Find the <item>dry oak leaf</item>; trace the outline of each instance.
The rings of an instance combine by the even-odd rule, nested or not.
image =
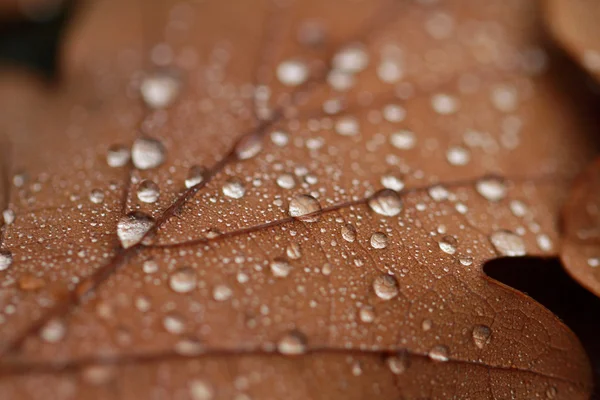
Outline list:
[[[564,66],[543,50],[536,3],[519,1],[269,1],[145,2],[107,0],[88,3],[69,34],[63,50],[64,82],[58,88],[0,99],[10,156],[6,165],[2,284],[0,399],[165,398],[181,399],[244,398],[561,399],[586,399],[592,390],[588,360],[577,338],[554,315],[527,296],[486,277],[481,268],[486,261],[503,256],[557,255],[557,214],[568,184],[597,150],[585,110],[571,98],[577,95],[577,84],[563,85]],[[17,121],[7,114],[25,108],[28,116]]]
[[[569,198],[564,207],[563,222],[564,237],[561,248],[561,258],[567,270],[577,281],[600,297],[600,273],[597,267],[600,266],[600,159],[596,159],[574,182]]]
[[[544,2],[546,19],[550,30],[556,40],[591,74],[598,79],[600,78],[600,32],[597,21],[600,17],[600,3],[593,0],[549,0]]]

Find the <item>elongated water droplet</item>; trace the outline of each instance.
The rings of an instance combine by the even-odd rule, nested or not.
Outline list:
[[[357,231],[356,233],[356,228],[351,224],[346,224],[342,226],[341,230],[342,238],[346,241],[351,243],[355,241],[356,239]]]
[[[160,194],[159,188],[157,184],[150,180],[144,180],[138,185],[137,192],[137,196],[140,201],[147,203],[153,203],[157,201],[159,197],[159,192]]]
[[[153,218],[141,212],[130,212],[127,216],[120,219],[117,225],[117,234],[123,248],[129,248],[139,243],[154,224]]]
[[[311,195],[297,195],[290,201],[289,206],[289,212],[290,216],[300,219],[306,222],[314,222],[319,219],[319,215],[309,215],[315,213],[321,210],[321,207],[319,201]]]
[[[180,91],[181,83],[179,79],[174,74],[163,71],[145,77],[141,83],[140,92],[144,101],[148,107],[156,109],[167,107],[172,104],[177,97]]]
[[[246,189],[242,181],[238,178],[231,178],[222,186],[222,191],[225,196],[235,199],[241,198],[245,195]]]
[[[370,239],[370,243],[373,248],[378,249],[382,249],[387,247],[388,243],[388,237],[382,232],[376,232],[374,233],[373,233]]]
[[[130,152],[128,148],[123,145],[111,145],[108,150],[106,159],[107,163],[110,167],[121,167],[127,164],[130,158]]]
[[[472,331],[472,337],[475,344],[480,349],[484,347],[490,340],[492,331],[488,326],[484,325],[476,325]]]
[[[505,256],[522,256],[526,254],[525,243],[521,237],[511,232],[503,230],[493,232],[490,238],[491,242],[499,253]]]
[[[169,280],[169,284],[172,290],[178,293],[186,293],[191,291],[195,289],[197,285],[197,279],[195,271],[191,268],[187,267],[182,267],[171,274]]]
[[[445,362],[449,360],[449,348],[443,345],[436,345],[429,351],[428,355],[431,360],[439,362]]]
[[[373,288],[375,293],[380,299],[385,300],[389,300],[395,297],[399,294],[399,290],[398,283],[395,277],[387,274],[382,274],[375,278],[373,284]]]
[[[279,81],[283,84],[287,86],[297,86],[305,82],[308,78],[309,74],[309,70],[306,64],[298,60],[288,60],[279,64],[277,68],[277,77]]]
[[[13,257],[11,252],[7,250],[0,250],[0,271],[8,269],[12,264],[13,260]]]
[[[476,189],[479,194],[485,198],[490,201],[498,201],[503,199],[506,195],[506,187],[503,181],[493,178],[483,179],[476,183]]]
[[[402,208],[402,202],[400,198],[396,192],[392,190],[388,189],[383,189],[376,193],[369,199],[368,204],[371,209],[378,214],[386,216],[395,216],[399,214]]]
[[[155,139],[144,137],[146,138],[140,138],[135,141],[132,147],[132,160],[135,167],[142,170],[154,168],[160,166],[165,160],[165,155],[166,151],[162,143]]]
[[[185,181],[185,185],[188,189],[199,184],[204,181],[206,170],[203,166],[195,165],[190,168],[187,177]]]
[[[291,331],[281,338],[278,343],[277,346],[279,353],[287,355],[297,355],[302,354],[306,352],[306,339],[305,335],[298,331]]]

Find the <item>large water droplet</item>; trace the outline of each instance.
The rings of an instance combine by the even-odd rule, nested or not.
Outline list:
[[[295,355],[302,354],[306,352],[306,339],[305,335],[298,331],[291,331],[281,338],[277,344],[277,349],[281,354],[290,355]]]
[[[314,222],[319,219],[319,215],[309,215],[315,213],[321,210],[321,207],[319,201],[311,195],[297,195],[290,201],[289,206],[289,212],[290,216],[300,219],[306,222]]]
[[[476,184],[476,189],[479,194],[485,198],[490,201],[498,201],[503,199],[506,195],[506,188],[505,184],[501,180],[493,178],[479,180]]]
[[[438,244],[440,249],[444,252],[451,255],[455,253],[456,252],[457,240],[452,236],[447,235],[447,236],[442,237],[442,238]]]
[[[287,261],[283,259],[277,258],[270,263],[270,269],[274,276],[279,277],[287,277],[291,271],[292,267]]]
[[[244,185],[242,181],[238,178],[231,178],[223,185],[222,190],[223,194],[230,198],[237,199],[242,198],[245,194],[246,190]]]
[[[186,293],[191,291],[195,289],[197,285],[197,279],[195,271],[191,268],[187,267],[184,267],[179,269],[172,273],[169,279],[169,284],[172,290],[178,293]]]
[[[390,275],[386,274],[382,274],[375,278],[373,284],[373,288],[375,293],[380,299],[385,300],[389,300],[395,297],[399,294],[399,287],[396,278]]]
[[[154,168],[162,164],[165,160],[165,149],[162,143],[155,139],[144,137],[146,138],[140,138],[135,141],[132,147],[132,160],[135,167],[144,170]]]
[[[130,152],[128,148],[122,145],[111,145],[108,150],[106,159],[107,163],[110,167],[121,167],[127,164],[130,158]]]
[[[511,232],[503,230],[493,232],[490,238],[491,242],[499,253],[505,256],[522,256],[526,254],[525,245],[523,239],[519,236]]]
[[[277,68],[277,77],[279,81],[283,84],[287,86],[297,86],[305,82],[308,78],[309,74],[309,70],[306,64],[298,60],[288,60],[279,64]]]
[[[138,185],[137,192],[137,196],[140,201],[147,203],[153,203],[157,201],[159,197],[159,193],[160,193],[158,185],[154,182],[150,180],[144,180]]]
[[[8,269],[12,264],[13,260],[13,257],[11,252],[7,250],[0,250],[0,271]]]
[[[351,243],[355,241],[356,240],[356,236],[357,234],[356,229],[353,225],[348,223],[348,224],[343,225],[341,229],[342,238],[346,241]]]
[[[117,226],[117,234],[123,248],[128,248],[138,244],[149,230],[153,227],[154,223],[153,218],[141,212],[130,212],[127,216],[120,219]]]
[[[185,181],[185,185],[188,189],[199,184],[204,181],[206,170],[204,167],[197,165],[193,165],[188,172],[188,175]]]
[[[386,234],[382,232],[377,232],[373,233],[370,239],[370,243],[373,248],[378,249],[382,249],[387,247],[388,243],[388,238]]]
[[[144,101],[148,107],[156,109],[166,107],[171,105],[178,95],[180,91],[181,84],[179,79],[174,75],[163,71],[145,77],[141,83],[140,92]]]
[[[472,331],[472,337],[475,344],[480,349],[484,347],[490,340],[492,331],[488,326],[484,325],[476,325]]]
[[[392,190],[388,189],[383,189],[374,194],[369,200],[368,204],[371,209],[378,214],[386,216],[395,216],[399,214],[402,208],[402,202],[400,198],[396,192]]]
[[[436,345],[429,351],[428,355],[431,360],[439,362],[445,362],[449,360],[449,348],[443,345]]]

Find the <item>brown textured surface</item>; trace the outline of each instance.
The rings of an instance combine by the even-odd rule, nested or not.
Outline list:
[[[579,341],[555,316],[527,296],[485,277],[482,263],[503,255],[491,239],[500,230],[516,233],[527,255],[553,256],[558,253],[557,213],[572,178],[598,152],[586,110],[573,100],[578,91],[577,83],[558,84],[565,67],[543,50],[535,3],[517,1],[386,2],[305,1],[301,2],[226,1],[180,4],[106,0],[90,3],[69,32],[62,58],[66,80],[56,88],[36,88],[6,76],[0,101],[5,138],[3,207],[15,211],[15,221],[2,227],[2,249],[11,252],[14,262],[2,273],[0,341],[0,398],[203,398],[191,389],[206,385],[215,398],[382,398],[481,399],[528,398],[586,399],[591,391],[591,373]],[[137,90],[143,70],[150,70],[149,51],[158,42],[168,43],[174,56],[170,67],[182,75],[182,91],[173,106],[155,112],[144,107]],[[105,157],[111,145],[130,145],[142,136],[158,139],[166,150],[165,162],[155,169],[109,168]],[[350,43],[361,43],[369,57],[369,67],[355,75],[355,85],[344,93],[333,90],[326,79],[333,56]],[[157,221],[142,243],[123,250],[116,234],[118,221],[132,211],[143,211]],[[405,187],[396,194],[404,204],[397,216],[380,216],[368,204],[382,187],[381,177],[392,174],[402,178]],[[392,43],[402,48],[403,78],[392,85],[377,77],[381,51]],[[279,63],[296,58],[310,65],[310,78],[294,90],[282,84],[275,75]],[[314,48],[298,44],[297,29],[306,19],[316,19],[327,29],[324,43]],[[321,203],[313,222],[289,217],[288,208],[294,198],[309,193]],[[196,276],[196,288],[186,294],[173,291],[168,282],[184,266]],[[497,180],[507,193],[494,202],[477,192],[476,185],[486,178]],[[141,180],[152,180],[161,190],[156,203],[141,203],[136,194]],[[398,295],[386,301],[373,287],[384,274],[395,277]],[[446,115],[436,111],[431,101],[442,92],[457,99],[458,111]],[[291,333],[302,339],[301,355],[278,354],[278,343]],[[413,130],[416,145],[402,150],[390,144],[394,131]],[[361,128],[355,136],[342,136],[334,127],[344,117],[354,117]],[[185,190],[184,180],[193,165],[206,167],[205,181]],[[386,121],[382,111],[387,104],[397,104],[406,110],[404,121]],[[234,178],[242,181],[246,192],[238,200],[224,195],[223,188]],[[234,149],[254,141],[262,143],[261,152],[242,161]],[[469,153],[467,165],[452,165],[446,154],[457,145]],[[330,116],[323,111],[324,102],[340,97],[343,110]],[[285,260],[291,267],[286,277],[272,274],[270,263]],[[270,88],[270,98],[259,104],[252,91],[258,84]],[[50,343],[46,326],[58,326],[65,327],[58,341]],[[273,131],[288,132],[288,145],[279,146],[271,140]],[[278,176],[290,173],[296,186],[288,189],[277,184]],[[341,230],[350,223],[357,232],[354,241],[345,240]],[[373,233],[385,233],[387,246],[373,246]],[[101,205],[89,200],[91,190],[105,193]],[[441,345],[447,350],[447,361],[434,360]],[[158,270],[145,273],[143,263],[154,260]],[[391,369],[388,358],[400,352],[400,361]],[[432,188],[441,186],[449,192],[444,199]],[[476,341],[473,332],[489,332],[489,337]],[[444,243],[454,242],[454,253],[443,251]],[[26,176],[25,184],[16,187],[14,177]],[[359,316],[372,309],[373,322]]]

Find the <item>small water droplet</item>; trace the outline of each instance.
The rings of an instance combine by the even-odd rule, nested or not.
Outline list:
[[[405,352],[401,352],[396,355],[388,357],[386,360],[386,363],[391,372],[396,375],[399,375],[405,372],[408,367],[409,359],[408,361],[408,356]]]
[[[523,239],[519,236],[511,232],[503,230],[493,232],[490,238],[491,242],[499,253],[506,256],[522,256],[526,254],[525,245]]]
[[[111,145],[108,150],[106,159],[107,163],[110,167],[121,167],[127,164],[130,158],[130,152],[128,148],[123,145]]]
[[[178,293],[186,293],[191,291],[195,289],[197,285],[197,279],[195,271],[191,268],[187,267],[184,267],[179,269],[172,273],[169,279],[169,284],[172,290]]]
[[[145,137],[136,139],[132,147],[132,160],[135,167],[142,170],[151,169],[160,166],[165,160],[165,155],[166,151],[162,143],[155,139]]]
[[[94,189],[89,193],[89,198],[91,202],[97,204],[101,204],[104,200],[105,195],[103,191],[99,189]]]
[[[353,136],[358,134],[360,130],[359,124],[357,119],[353,117],[349,116],[345,116],[338,119],[335,124],[335,130],[339,135],[346,136]]]
[[[404,120],[406,116],[406,110],[402,106],[393,104],[389,104],[384,107],[383,112],[383,118],[389,122],[400,122]]]
[[[306,222],[315,222],[319,219],[319,215],[310,215],[316,213],[322,209],[318,200],[312,196],[303,194],[295,196],[289,203],[289,212],[290,216],[300,219]]]
[[[11,252],[7,250],[0,250],[0,271],[6,270],[7,269],[12,265],[13,261],[13,257]]]
[[[190,396],[192,400],[210,400],[214,399],[214,391],[211,385],[204,381],[197,379],[193,379],[189,384],[189,390]]]
[[[388,237],[382,232],[376,232],[371,235],[370,242],[371,246],[376,249],[382,249],[387,247],[388,243]]]
[[[154,222],[153,218],[141,212],[130,212],[127,216],[120,219],[117,225],[117,234],[123,248],[129,248],[139,243],[153,226]]]
[[[140,92],[145,103],[148,107],[156,109],[167,107],[172,104],[177,97],[180,91],[181,83],[179,79],[173,74],[165,71],[161,71],[147,76],[142,81],[140,87]]]
[[[246,189],[242,181],[238,178],[231,178],[226,181],[222,188],[222,191],[225,196],[235,199],[240,199],[245,195]]]
[[[222,284],[221,284],[214,287],[212,292],[213,298],[216,301],[222,302],[225,301],[229,299],[233,296],[233,292],[231,288],[226,285]]]
[[[491,336],[492,331],[488,326],[484,325],[476,325],[472,331],[472,337],[475,344],[478,348],[482,348],[489,343]]]
[[[279,277],[287,277],[291,271],[292,270],[292,266],[285,260],[280,258],[277,258],[270,263],[270,269],[274,276]]]
[[[600,257],[590,257],[592,258],[588,258],[587,262],[589,267],[595,268],[599,266],[600,266]],[[0,264],[1,266],[1,261]]]
[[[305,335],[298,331],[295,330],[288,333],[280,339],[277,344],[277,348],[279,353],[287,355],[297,355],[302,354],[306,352],[306,339]]]
[[[157,184],[151,180],[144,180],[138,185],[137,192],[137,196],[139,200],[145,203],[154,203],[158,200],[160,192]]]
[[[176,314],[168,314],[163,319],[163,326],[168,333],[175,334],[180,334],[184,332],[185,328],[185,323],[184,319],[180,316]]]
[[[402,208],[402,202],[400,198],[396,192],[392,190],[388,189],[383,189],[374,194],[369,200],[368,204],[371,209],[378,214],[385,216],[395,216],[399,214]]]
[[[490,201],[498,201],[502,199],[506,196],[506,188],[505,184],[501,180],[494,178],[488,178],[480,180],[476,183],[476,190],[479,194],[485,198]]]
[[[376,295],[381,299],[386,301],[391,299],[395,297],[399,294],[399,289],[398,282],[395,277],[387,274],[382,274],[376,277],[373,283],[373,288]]]
[[[300,245],[296,243],[290,243],[286,248],[286,254],[290,259],[295,260],[300,259],[302,254],[301,251]]]
[[[298,60],[288,60],[279,64],[277,68],[277,77],[279,81],[283,84],[287,86],[297,86],[303,83],[307,80],[309,75],[309,71],[308,66],[304,63]]]
[[[193,338],[184,338],[177,342],[174,347],[174,351],[178,354],[186,356],[196,356],[202,353],[204,349],[201,343],[197,339]]]
[[[324,42],[325,38],[325,30],[321,22],[316,20],[307,20],[303,21],[298,30],[297,35],[298,41],[305,46],[316,47],[320,46]]]
[[[344,72],[353,73],[359,72],[367,67],[369,61],[369,57],[365,50],[364,45],[357,43],[345,47],[335,54],[332,61],[333,68]]]
[[[66,334],[66,328],[65,323],[57,319],[53,319],[48,321],[45,326],[41,329],[40,334],[41,338],[46,342],[51,343],[56,343],[62,340]]]
[[[356,240],[356,236],[357,234],[356,229],[353,225],[349,223],[342,226],[341,231],[342,238],[346,241],[351,243],[355,241]]]
[[[470,152],[466,148],[459,146],[456,146],[449,148],[446,154],[446,158],[449,164],[456,166],[463,166],[469,163],[470,159]]]
[[[145,260],[142,266],[143,272],[147,274],[152,274],[157,272],[159,268],[158,263],[153,259],[147,259],[149,260]]]
[[[431,360],[439,362],[445,362],[449,360],[449,348],[443,345],[436,345],[429,351],[428,355]]]
[[[548,252],[552,250],[553,246],[553,245],[552,241],[548,235],[544,234],[538,234],[536,237],[536,241],[539,248],[543,251]]]
[[[194,165],[189,169],[187,177],[185,181],[185,185],[188,189],[199,184],[203,182],[207,170],[203,167],[198,165]]]
[[[270,135],[271,140],[275,145],[279,147],[283,147],[287,145],[289,142],[289,136],[287,132],[281,131],[277,130],[279,131],[273,131]]]
[[[428,193],[432,199],[439,202],[439,201],[443,201],[448,199],[449,194],[448,190],[444,187],[440,185],[436,185],[430,188],[429,187]]]
[[[516,200],[512,200],[509,205],[511,212],[517,217],[522,217],[526,215],[528,211],[527,207],[522,201]]]
[[[401,130],[391,134],[390,138],[390,142],[395,148],[403,150],[409,150],[415,147],[416,142],[416,138],[413,132],[408,130]]]
[[[375,319],[375,313],[373,307],[369,306],[364,306],[360,308],[359,313],[359,317],[362,322],[366,323],[370,323],[374,321]]]
[[[457,240],[452,236],[447,235],[447,236],[442,237],[442,238],[438,244],[440,249],[444,252],[451,255],[455,253],[456,252]]]
[[[433,321],[430,319],[424,319],[421,324],[422,330],[425,331],[430,331],[433,326]]]
[[[464,256],[460,258],[459,261],[463,266],[468,266],[472,265],[473,262],[473,258],[470,256]]]
[[[397,192],[401,191],[404,187],[404,183],[402,179],[399,177],[393,174],[387,174],[382,176],[380,181],[382,185],[386,188]]]
[[[460,104],[459,100],[453,96],[447,94],[439,93],[432,96],[431,103],[434,110],[436,112],[443,115],[449,115],[454,113],[458,111]]]
[[[295,179],[293,175],[291,174],[286,173],[279,176],[278,175],[277,182],[276,180],[278,186],[285,189],[291,189],[295,187],[296,185]]]

